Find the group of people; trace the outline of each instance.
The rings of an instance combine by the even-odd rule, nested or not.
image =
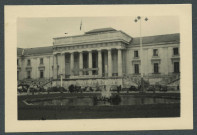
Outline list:
[[[31,83],[23,82],[22,81],[19,85],[18,83],[18,91],[19,93],[26,92],[27,92],[27,94],[33,93],[32,94],[35,92],[40,92],[44,89],[42,85],[41,86],[39,81],[39,83],[37,83],[33,81]]]
[[[49,91],[53,92],[53,88],[57,88],[56,89],[56,93],[58,91],[66,91],[70,92],[71,93],[76,92],[74,93],[78,92],[83,93],[81,92],[86,92],[101,91],[103,96],[107,97],[111,96],[111,92],[112,88],[114,90],[111,86],[112,85],[104,85],[96,86],[95,88],[88,86],[84,87],[77,85],[75,85],[71,84],[68,88],[67,90],[64,88],[64,90],[63,90],[59,87],[49,87],[49,89],[45,90],[42,83],[38,81],[34,81],[28,82],[23,81],[18,84],[18,92],[20,93],[24,92],[28,94],[34,94],[36,92],[44,92],[42,91],[51,92]],[[115,88],[115,91],[116,89],[118,94],[121,90],[121,85]],[[51,86],[52,86],[52,80],[51,82]],[[58,89],[59,89],[61,90],[57,90]],[[64,87],[61,87],[62,88]]]

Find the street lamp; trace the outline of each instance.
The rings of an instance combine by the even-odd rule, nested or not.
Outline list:
[[[142,36],[141,21],[145,20],[143,21],[148,21],[148,18],[146,17],[144,18],[140,16],[139,16],[134,20],[137,24],[138,20],[140,24],[140,50],[141,64],[141,91],[144,92],[144,81],[143,76],[144,78],[144,72],[143,59],[143,55],[142,40]]]
[[[60,75],[60,85],[62,89],[63,85],[63,74],[64,76],[63,71],[62,64],[63,54],[61,52],[61,68],[60,66],[61,70],[60,68],[61,72],[59,75]],[[65,35],[69,33],[64,33]]]

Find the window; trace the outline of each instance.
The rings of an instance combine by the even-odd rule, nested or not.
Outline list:
[[[174,62],[174,73],[179,73],[180,72],[179,69],[179,62]]]
[[[19,71],[17,71],[17,80],[19,80]]]
[[[31,64],[31,60],[28,59],[27,64],[29,67]]]
[[[43,64],[43,58],[40,58],[40,64]]]
[[[158,63],[154,63],[154,73],[159,73],[159,70]]]
[[[153,56],[158,56],[158,49],[153,49]]]
[[[40,70],[40,78],[44,78],[44,71],[42,70]]]
[[[19,66],[19,59],[17,59],[17,66]]]
[[[134,64],[134,66],[135,74],[139,74],[139,64]]]
[[[138,52],[139,51],[134,51],[134,58],[138,58],[139,57]]]
[[[179,55],[178,48],[173,48],[173,55]]]
[[[27,78],[30,79],[31,77],[31,71],[27,71]]]

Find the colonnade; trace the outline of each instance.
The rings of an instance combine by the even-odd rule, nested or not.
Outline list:
[[[64,54],[69,53],[70,55],[70,63],[69,61],[70,67],[70,72],[69,76],[71,77],[74,76],[74,71],[73,73],[74,67],[74,53],[79,53],[79,72],[78,76],[87,76],[85,75],[84,75],[84,71],[86,71],[88,72],[88,76],[92,76],[93,70],[95,70],[97,71],[97,75],[98,77],[102,77],[103,75],[103,71],[102,52],[106,51],[107,50],[107,59],[108,57],[107,64],[107,72],[105,69],[105,74],[106,72],[108,77],[109,77],[113,76],[112,71],[112,49],[101,49],[102,50],[97,50],[81,51],[65,52],[57,53],[53,55],[53,78],[56,79],[57,79],[58,75],[63,75],[63,77],[64,79],[66,75],[64,71],[69,70],[65,68],[66,55]],[[118,76],[122,76],[122,49],[116,49],[117,51],[117,58],[118,72]],[[93,51],[96,52],[97,52],[97,63],[98,61],[97,67],[92,68],[93,64]],[[88,63],[87,68],[84,68],[83,59],[84,53],[88,54]],[[60,58],[60,60],[58,60],[58,54]]]

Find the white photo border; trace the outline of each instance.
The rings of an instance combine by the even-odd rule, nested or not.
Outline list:
[[[5,85],[5,132],[27,132],[72,131],[116,131],[149,130],[176,130],[193,129],[193,87],[192,48],[192,21],[191,4],[164,4],[166,5],[159,4],[157,5],[68,5],[70,6],[62,5],[28,6],[4,6],[5,16]],[[17,37],[16,26],[18,17],[81,17],[118,16],[138,16],[136,15],[147,16],[179,16],[180,20],[180,37],[181,73],[181,117],[173,118],[136,118],[114,119],[93,119],[71,120],[47,120],[43,121],[35,120],[29,120],[21,121],[17,120],[17,65],[16,61],[17,53]]]

